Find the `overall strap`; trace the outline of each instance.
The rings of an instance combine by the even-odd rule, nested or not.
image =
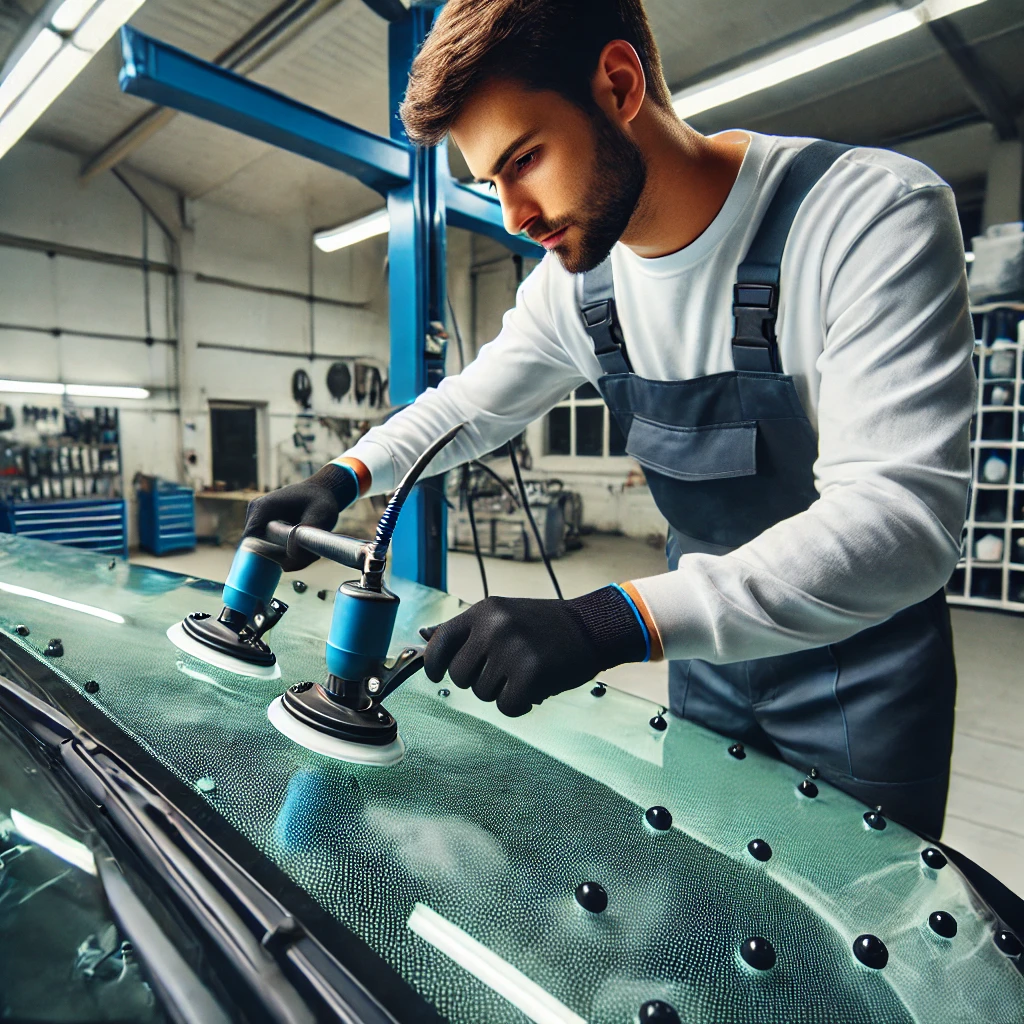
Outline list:
[[[783,253],[793,220],[803,200],[821,177],[850,146],[819,140],[808,145],[794,157],[771,201],[743,262],[739,265],[734,292],[735,333],[732,341],[733,363],[737,371],[781,372],[775,329],[779,301],[780,271]]]
[[[585,330],[590,337],[603,374],[611,374],[632,372],[616,312],[612,274],[611,255],[593,270],[582,275],[582,284],[580,289],[579,306]]]

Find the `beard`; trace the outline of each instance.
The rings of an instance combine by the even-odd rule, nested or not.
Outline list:
[[[579,226],[582,240],[574,247],[563,241],[553,249],[566,271],[573,274],[581,274],[592,270],[606,259],[615,243],[621,238],[641,201],[647,177],[647,169],[643,155],[636,143],[597,109],[589,115],[594,129],[595,155],[590,181],[584,190],[580,215],[565,218],[562,226],[571,223]],[[537,238],[561,230],[559,226],[541,225],[534,233]]]

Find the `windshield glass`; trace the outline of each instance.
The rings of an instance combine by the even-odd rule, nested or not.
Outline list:
[[[141,970],[132,945],[115,922],[97,874],[96,855],[107,852],[97,834],[61,794],[18,735],[0,715],[0,973],[0,1020],[79,1022],[136,1021],[140,1024],[156,1024],[167,1020]]]
[[[813,802],[795,793],[800,774],[751,751],[743,761],[729,756],[722,738],[676,718],[661,730],[649,724],[660,708],[612,690],[596,697],[589,686],[561,695],[520,719],[509,719],[465,691],[431,684],[420,672],[386,699],[406,745],[405,759],[387,768],[346,763],[303,749],[271,726],[266,709],[288,684],[321,678],[332,600],[282,587],[278,594],[292,608],[268,637],[282,667],[282,679],[269,681],[235,675],[186,656],[167,640],[165,630],[192,610],[219,611],[219,587],[31,542],[0,538],[0,628],[47,663],[74,691],[188,788],[224,838],[236,833],[260,854],[250,870],[269,864],[311,901],[299,919],[316,931],[315,911],[356,937],[454,1024],[528,1021],[630,1021],[647,1000],[664,999],[689,1021],[1010,1020],[1024,998],[1024,979],[991,942],[994,919],[973,900],[956,870],[929,871],[919,856],[927,843],[893,823],[883,833],[864,827],[862,806],[825,784]],[[418,641],[417,629],[455,614],[459,604],[446,595],[395,580],[402,601],[392,649]],[[867,970],[850,955],[853,941],[864,932],[883,937],[890,955],[885,972]],[[783,970],[753,972],[737,952],[753,936],[769,937]],[[938,946],[926,926],[937,908],[955,916],[960,930],[952,948]],[[608,894],[607,911],[592,914],[574,896],[583,882],[598,882]],[[671,812],[671,828],[651,828],[644,811],[657,805]],[[764,864],[747,851],[755,837],[769,843],[775,855]],[[367,983],[384,1003],[395,998],[367,972]],[[41,655],[50,637],[62,639],[62,657]],[[14,632],[20,622],[32,628],[28,638]]]

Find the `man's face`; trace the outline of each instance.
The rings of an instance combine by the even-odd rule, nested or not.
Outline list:
[[[633,140],[596,108],[590,115],[555,92],[532,92],[517,82],[496,79],[481,86],[466,105],[452,129],[452,135],[477,180],[489,182],[500,200],[506,229],[512,234],[524,233],[555,253],[569,273],[584,273],[601,263],[627,228],[647,181],[643,156]]]

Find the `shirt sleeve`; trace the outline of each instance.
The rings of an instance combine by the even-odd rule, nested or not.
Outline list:
[[[429,389],[381,426],[372,429],[342,457],[358,458],[373,475],[369,495],[392,491],[423,451],[450,428],[463,421],[467,425],[431,463],[430,474],[440,473],[486,454],[520,433],[528,424],[546,412],[586,379],[564,349],[551,316],[549,256],[527,277],[518,290],[516,305],[505,314],[501,332],[458,374],[445,378],[438,387]]]
[[[819,452],[813,469],[818,498],[806,511],[780,522],[728,555],[684,554],[676,571],[632,582],[656,623],[668,658],[697,658],[718,664],[767,657],[840,641],[933,594],[945,584],[959,557],[959,537],[965,516],[970,474],[968,427],[977,388],[972,362],[974,339],[968,303],[963,246],[951,191],[943,185],[910,190],[874,218],[836,262],[831,281],[822,281],[822,325],[826,342],[817,365],[821,375],[818,408]]]

